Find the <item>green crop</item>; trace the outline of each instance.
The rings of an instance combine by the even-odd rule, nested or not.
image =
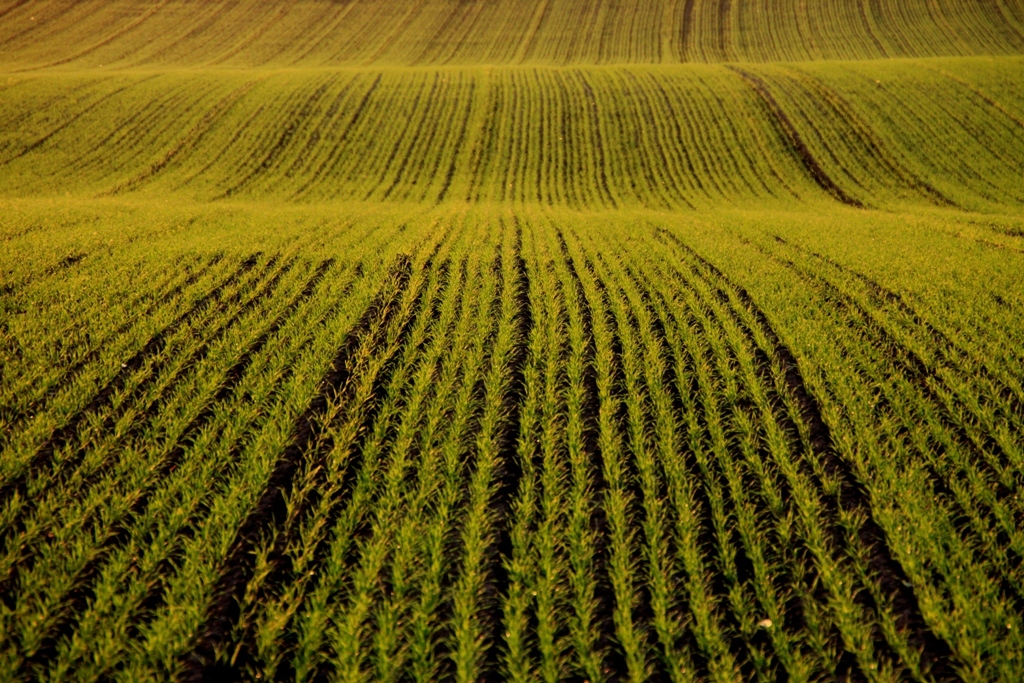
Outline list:
[[[0,681],[286,680],[307,681],[1018,681],[1024,658],[1024,77],[1024,7],[1018,2],[680,0],[676,2],[242,0],[238,2],[43,0],[0,4]]]

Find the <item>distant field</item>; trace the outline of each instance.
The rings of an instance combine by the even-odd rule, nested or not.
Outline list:
[[[39,1],[0,1],[0,681],[1019,681],[1024,658],[1024,9],[1020,1],[624,2]]]
[[[220,3],[185,0],[6,0],[0,12],[0,43],[6,64],[15,69],[47,67],[76,68],[216,66],[229,68],[274,67],[473,65],[541,64],[545,65],[749,61],[791,61],[1014,54],[1024,51],[1024,6],[1017,0],[822,0],[632,0],[567,2],[563,0],[402,0],[394,3],[371,0],[228,0]]]
[[[1024,208],[1024,90],[1019,86],[1024,59],[1012,57],[828,64],[583,68],[491,68],[135,72],[22,75],[9,77],[0,106],[0,179],[8,195],[179,196],[197,200],[262,199],[308,202],[331,200],[442,202],[508,202],[590,209],[648,208],[682,210],[756,201],[782,206],[831,196],[845,204],[880,208],[908,203],[991,211]]]

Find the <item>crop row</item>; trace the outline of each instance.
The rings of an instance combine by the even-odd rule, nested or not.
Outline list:
[[[158,2],[45,0],[40,2],[11,2],[0,8],[0,45],[6,64],[21,67],[229,66],[234,67],[272,66],[537,64],[656,63],[743,61],[790,61],[1019,53],[1024,46],[1024,7],[1016,0],[996,0],[989,3],[908,1],[818,3],[708,0],[641,1],[572,3],[547,0],[507,0],[471,4],[440,0],[393,2],[307,0],[273,3],[258,0],[200,5],[180,0]]]
[[[211,534],[222,511],[213,503],[225,490],[234,496],[246,492],[267,462],[243,456],[276,436],[309,391],[309,377],[321,374],[331,361],[332,345],[355,324],[387,259],[399,242],[388,232],[350,234],[331,248],[343,250],[350,238],[362,239],[363,260],[308,262],[309,239],[300,240],[272,257],[218,258],[169,292],[158,292],[162,310],[151,306],[138,325],[155,324],[157,331],[136,351],[112,329],[112,345],[131,355],[110,375],[103,356],[90,354],[65,372],[76,374],[26,416],[10,416],[5,427],[3,505],[5,627],[4,670],[30,669],[41,661],[52,662],[58,671],[78,670],[98,652],[115,658],[114,648],[130,646],[130,638],[109,633],[102,646],[90,636],[109,627],[137,630],[156,606],[170,599],[163,575],[187,549],[198,525]]]
[[[751,202],[780,204],[829,197],[857,206],[889,206],[910,203],[967,209],[1024,203],[1018,180],[1024,168],[1024,102],[1004,80],[1021,65],[1014,57],[983,68],[974,62],[918,62],[894,72],[885,62],[844,66],[539,69],[308,72],[268,75],[50,76],[27,78],[9,87],[0,115],[0,177],[8,194],[160,195],[170,191],[201,199],[379,200],[433,203],[447,201],[535,203],[578,208],[644,207],[669,210]]]
[[[1019,447],[1022,427],[1019,417],[1022,396],[1018,363],[979,350],[979,336],[997,348],[1017,344],[1015,326],[1003,327],[994,315],[990,325],[970,321],[972,311],[963,311],[961,321],[937,321],[935,312],[876,280],[829,257],[776,235],[756,238],[743,250],[765,266],[762,276],[773,281],[768,289],[793,288],[792,310],[815,311],[800,327],[821,361],[808,383],[819,397],[838,450],[872,497],[875,515],[914,593],[924,619],[958,661],[957,674],[969,679],[1007,678],[1018,665],[1019,560],[1014,546],[1018,533]],[[984,594],[982,610],[971,604],[972,597]]]
[[[1003,298],[985,328],[917,298],[782,230],[714,226],[714,242],[653,212],[616,231],[609,216],[533,211],[453,211],[444,207],[403,220],[362,218],[342,230],[283,229],[258,252],[201,248],[208,232],[166,237],[189,255],[119,244],[138,264],[95,249],[12,281],[3,301],[14,317],[4,330],[3,433],[0,481],[0,618],[5,634],[2,668],[24,681],[220,677],[315,679],[701,680],[1011,680],[1022,656],[1020,499],[1024,390],[1019,359],[987,356],[984,350],[1019,343],[1019,301]],[[63,295],[71,312],[94,321],[87,336],[66,336],[58,309],[47,325],[38,302]],[[131,291],[123,315],[103,316],[103,301],[70,292]],[[54,239],[31,234],[6,238],[10,244]]]

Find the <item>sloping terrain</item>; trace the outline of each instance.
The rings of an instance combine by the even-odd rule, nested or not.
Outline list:
[[[1017,681],[1024,666],[1024,108],[1024,5],[1018,2],[764,2],[364,1],[5,0],[0,13],[0,681]]]
[[[194,72],[49,75],[10,78],[0,108],[0,179],[10,197],[72,192],[89,196],[180,195],[199,201],[268,198],[309,203],[326,200],[533,203],[587,209],[641,207],[677,210],[760,201],[782,205],[829,196],[850,206],[883,207],[905,203],[987,210],[1024,205],[1024,94],[1012,76],[1024,70],[1024,60],[1014,57],[995,61],[965,60],[848,63],[835,65],[484,69],[247,72]]]
[[[197,2],[186,0],[6,0],[0,11],[0,45],[7,63],[16,68],[173,67],[189,66],[254,67],[395,66],[509,64],[568,65],[744,61],[792,61],[1015,54],[1024,49],[1024,8],[1018,0],[989,0],[985,2],[918,0],[827,0],[822,2],[749,0],[588,0],[580,3],[555,0],[406,0],[401,2],[310,0]]]

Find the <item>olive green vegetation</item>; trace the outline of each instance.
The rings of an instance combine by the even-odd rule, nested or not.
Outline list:
[[[500,65],[523,64],[542,65],[751,61],[755,62],[1019,54],[1024,48],[1024,8],[1018,0],[900,0],[739,0],[593,0],[585,3],[554,0],[404,0],[396,3],[371,0],[235,0],[223,2],[176,0],[5,0],[0,11],[0,41],[6,63],[17,69],[49,67],[101,68],[203,66],[233,68],[266,67]]]
[[[628,2],[40,1],[5,1],[0,17],[0,681],[292,680],[311,681],[1016,681],[1024,667],[1024,74],[1024,9],[1018,1]]]
[[[21,75],[9,77],[0,108],[0,179],[8,196],[173,196],[196,201],[235,199],[314,203],[326,200],[542,204],[584,209],[703,209],[727,203],[758,203],[782,207],[831,195],[844,203],[879,208],[909,203],[994,211],[1024,207],[1024,91],[1015,75],[1024,71],[1024,58],[1008,57],[783,65],[697,65],[578,68],[493,68],[134,72]]]

